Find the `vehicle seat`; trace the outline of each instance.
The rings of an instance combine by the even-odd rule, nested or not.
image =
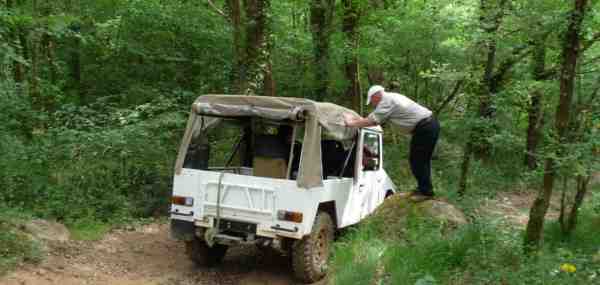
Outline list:
[[[289,148],[278,136],[272,135],[258,135],[255,139],[253,165],[253,170],[254,176],[264,177],[279,178],[285,179],[287,174],[287,158],[289,154]]]
[[[324,177],[333,176],[338,176],[344,163],[346,157],[346,153],[341,143],[337,141],[333,140],[324,140],[321,142],[322,154],[322,161],[323,173]]]

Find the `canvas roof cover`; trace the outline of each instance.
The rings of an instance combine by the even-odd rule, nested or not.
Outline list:
[[[305,121],[305,131],[302,148],[302,155],[297,183],[300,188],[309,188],[322,186],[321,141],[321,127],[333,139],[341,141],[353,138],[357,132],[357,128],[350,128],[345,126],[343,114],[347,113],[359,116],[352,110],[335,104],[318,102],[302,98],[256,96],[238,95],[204,95],[197,98],[192,106],[192,110],[177,160],[176,173],[179,173],[185,157],[185,153],[192,138],[201,134],[201,130],[208,129],[216,124],[220,117],[256,117],[275,120]]]

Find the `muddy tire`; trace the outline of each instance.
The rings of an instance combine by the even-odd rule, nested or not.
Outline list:
[[[385,195],[385,199],[387,199],[394,195],[394,192],[390,190],[388,190]]]
[[[306,236],[301,240],[295,241],[292,248],[292,263],[295,276],[299,279],[306,283],[312,283],[320,280],[325,276],[327,272],[330,253],[333,244],[334,234],[334,226],[331,216],[325,212],[319,212],[316,217],[310,235]]]
[[[186,252],[191,260],[197,265],[200,266],[207,267],[216,265],[222,261],[229,246],[218,244],[213,245],[213,247],[208,246],[205,241],[200,239],[196,237],[191,241],[186,241]]]

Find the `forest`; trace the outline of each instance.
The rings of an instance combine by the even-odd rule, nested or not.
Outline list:
[[[192,102],[202,94],[237,94],[303,98],[345,106],[366,117],[372,109],[365,105],[368,88],[374,84],[404,95],[433,111],[442,127],[432,166],[433,184],[440,198],[462,209],[470,222],[448,233],[440,224],[411,219],[401,233],[388,231],[394,217],[374,219],[355,227],[337,239],[329,267],[331,284],[594,284],[600,281],[600,0],[421,0],[52,0],[0,0],[0,277],[29,264],[44,263],[45,247],[21,230],[23,224],[39,219],[55,221],[68,227],[73,239],[96,240],[113,230],[168,219],[175,161]],[[416,187],[407,165],[409,138],[385,125],[385,168],[402,192]],[[495,209],[520,203],[514,213],[524,218],[515,224],[506,220],[507,212],[492,215],[487,202],[496,200]]]

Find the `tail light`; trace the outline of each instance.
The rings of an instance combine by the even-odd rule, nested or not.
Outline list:
[[[189,207],[193,206],[194,200],[192,197],[174,196],[172,198],[172,204],[177,205],[187,206]]]
[[[285,221],[289,221],[298,223],[302,223],[303,219],[303,214],[300,212],[296,212],[281,210],[280,209],[277,213],[277,216],[279,220]]]

